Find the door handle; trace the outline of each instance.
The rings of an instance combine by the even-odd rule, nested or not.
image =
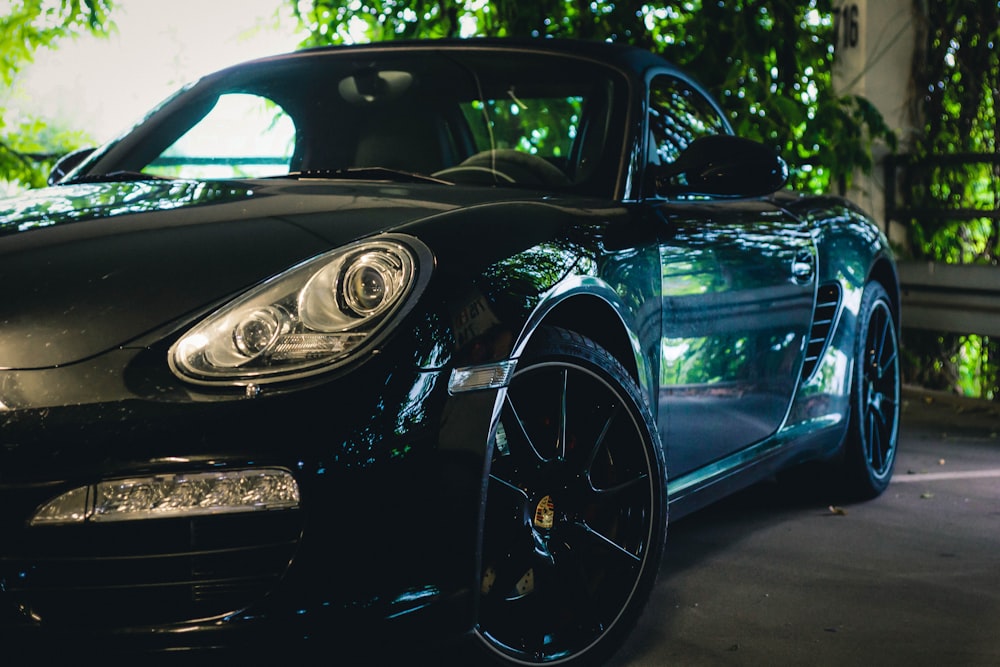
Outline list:
[[[812,279],[814,272],[814,267],[813,256],[810,254],[800,254],[792,261],[791,268],[792,279],[796,282],[802,284],[807,283]]]

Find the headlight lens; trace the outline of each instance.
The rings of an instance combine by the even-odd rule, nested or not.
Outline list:
[[[131,520],[298,508],[300,500],[299,487],[289,471],[273,468],[161,475],[105,481],[89,486],[77,488],[62,494],[39,508],[30,520],[30,525],[56,525]]]
[[[176,374],[188,381],[203,384],[242,384],[272,382],[319,373],[344,362],[362,350],[371,348],[414,303],[429,278],[433,260],[430,250],[416,238],[400,235],[386,235],[358,242],[311,259],[270,280],[220,309],[184,335],[169,351],[169,363]]]
[[[403,274],[402,267],[396,262],[394,257],[383,254],[368,253],[355,261],[346,271],[343,282],[343,294],[345,305],[358,316],[370,316],[379,313],[392,303],[403,286],[398,279]]]

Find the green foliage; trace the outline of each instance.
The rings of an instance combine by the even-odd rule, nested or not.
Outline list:
[[[90,142],[84,132],[60,129],[44,119],[34,118],[20,121],[12,127],[5,127],[0,118],[0,129],[3,133],[0,137],[0,179],[11,183],[15,182],[27,187],[41,187],[54,164],[54,155],[62,155]]]
[[[919,102],[923,125],[913,149],[916,158],[928,166],[911,170],[911,180],[906,190],[911,197],[910,206],[919,209],[974,209],[993,212],[1000,209],[1000,164],[987,162],[959,164],[942,164],[932,156],[960,153],[995,155],[1000,147],[1000,133],[995,114],[1000,105],[1000,3],[914,3],[922,22],[914,59],[913,74],[916,89],[922,93]],[[926,218],[912,223],[913,247],[918,257],[948,262],[997,264],[1000,259],[1000,224],[987,218],[971,221]]]
[[[1000,167],[994,159],[1000,147],[1000,133],[995,114],[1000,105],[1000,5],[996,2],[939,3],[914,1],[915,10],[921,21],[913,65],[913,74],[923,126],[912,147],[919,166],[910,167],[904,189],[912,209],[925,211],[966,209],[995,212],[1000,209]],[[907,333],[905,370],[917,383],[981,398],[1000,399],[1000,341],[983,336],[916,331]],[[910,240],[916,257],[949,263],[997,265],[1000,260],[1000,223],[987,217],[968,220],[929,216],[911,221]],[[958,163],[937,157],[958,153],[985,154],[986,161]]]
[[[1000,342],[984,336],[910,330],[903,328],[902,367],[904,382],[932,389],[990,400],[1000,400]]]
[[[846,184],[855,169],[871,169],[871,142],[881,138],[894,148],[896,140],[875,108],[861,97],[838,97],[832,88],[833,24],[831,0],[737,0],[723,3],[694,0],[650,2],[597,0],[463,0],[302,0],[291,2],[303,27],[309,32],[304,46],[423,37],[509,36],[516,37],[558,37],[620,41],[657,51],[696,74],[720,100],[739,134],[761,140],[780,149],[792,167],[795,186],[814,191],[828,190],[832,184]]]
[[[921,104],[925,123],[919,146],[929,152],[949,153],[966,151],[993,152],[998,148],[998,133],[995,112],[1000,103],[1000,55],[996,46],[1000,38],[1000,5],[995,2],[969,3],[917,3],[916,7],[921,13],[925,37],[918,45],[914,60],[914,77],[917,89],[922,92]]]
[[[654,39],[668,58],[694,72],[720,98],[738,134],[768,143],[779,149],[792,166],[795,186],[812,191],[822,191],[848,182],[855,169],[871,170],[871,142],[879,137],[895,148],[895,138],[878,112],[866,99],[855,96],[838,96],[832,86],[832,71],[834,31],[831,3],[817,0],[797,1],[742,0],[738,2],[680,2],[650,11],[648,20]]]
[[[568,156],[579,119],[582,113],[583,98],[576,97],[560,98],[532,98],[530,106],[511,105],[509,99],[497,100],[486,100],[485,105],[488,113],[484,116],[482,103],[477,101],[461,107],[477,144],[484,148],[492,146],[498,149],[516,149],[526,153],[556,158]],[[490,129],[484,121],[487,117],[491,123]]]
[[[54,48],[60,41],[84,32],[105,36],[112,26],[108,17],[112,7],[112,0],[23,0],[18,3],[10,3],[8,13],[0,17],[0,79],[6,89],[10,89],[22,68],[33,60],[35,53],[42,48]],[[86,139],[81,133],[56,129],[41,119],[8,119],[7,108],[0,106],[0,181],[31,187],[43,185],[52,162],[51,155],[64,153],[80,146]]]
[[[612,39],[641,40],[646,32],[642,17],[643,3],[632,0],[617,2],[578,0],[448,0],[290,0],[295,14],[310,34],[302,45],[311,46],[396,39],[464,37],[474,36],[505,37],[571,37],[585,39]]]

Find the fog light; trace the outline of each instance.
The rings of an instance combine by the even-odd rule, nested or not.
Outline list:
[[[170,474],[103,481],[91,486],[77,488],[60,495],[39,508],[30,520],[30,525],[53,525],[92,522],[104,522],[297,508],[300,500],[298,485],[290,473],[280,469],[251,469],[193,473]]]

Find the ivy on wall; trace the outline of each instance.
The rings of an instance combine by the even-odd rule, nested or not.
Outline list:
[[[1000,129],[996,117],[1000,104],[1000,4],[994,0],[986,2],[941,2],[914,0],[914,12],[920,23],[913,63],[914,116],[920,119],[922,130],[915,139],[911,151],[925,167],[912,171],[906,190],[912,207],[918,210],[1000,210],[1000,166],[995,162],[1000,144]],[[1000,341],[983,336],[904,331],[905,369],[907,380],[927,386],[987,399],[1000,399]],[[951,263],[997,265],[1000,258],[1000,222],[987,217],[966,219],[929,216],[911,221],[910,239],[915,258]],[[975,153],[989,160],[954,164],[939,157]]]

